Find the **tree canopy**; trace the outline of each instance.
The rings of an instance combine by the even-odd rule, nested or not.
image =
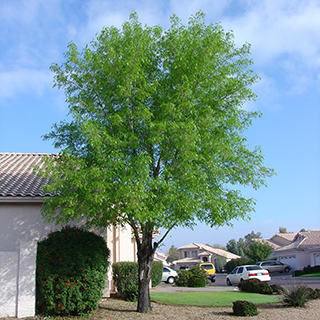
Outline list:
[[[243,109],[245,103],[256,98],[250,87],[259,77],[251,70],[250,45],[246,44],[237,49],[231,32],[225,32],[220,24],[206,24],[204,14],[198,11],[184,26],[176,16],[171,17],[171,26],[166,30],[159,26],[143,26],[134,12],[120,29],[112,26],[104,28],[90,44],[80,51],[74,42],[70,42],[62,65],[52,64],[51,69],[55,75],[55,86],[64,90],[69,108],[69,115],[72,120],[54,124],[51,132],[45,135],[45,139],[53,139],[55,147],[62,149],[58,157],[53,160],[48,159],[45,175],[50,176],[51,183],[44,187],[44,192],[54,193],[59,196],[46,198],[42,210],[45,218],[63,224],[75,219],[85,217],[88,225],[103,227],[128,224],[132,227],[137,243],[139,265],[144,271],[145,279],[139,279],[139,284],[148,281],[149,271],[155,250],[167,234],[152,244],[152,230],[162,228],[168,231],[177,226],[192,227],[199,221],[212,226],[231,224],[232,219],[249,218],[255,204],[254,199],[244,197],[238,186],[250,186],[256,189],[265,184],[265,178],[273,175],[273,170],[263,166],[264,159],[260,147],[251,149],[243,133],[260,113]],[[145,312],[150,309],[150,302],[138,306],[138,311]],[[146,299],[145,288],[139,294]]]
[[[168,263],[172,263],[174,261],[179,259],[179,253],[177,247],[176,247],[173,245],[171,245],[171,246],[167,253],[168,256],[166,260]]]
[[[256,262],[266,260],[268,260],[271,253],[272,253],[273,249],[269,244],[270,243],[264,242],[252,241],[248,247],[246,248],[245,249],[245,253],[248,257],[252,259]]]
[[[262,239],[261,232],[254,233],[256,232],[253,231],[244,236],[244,238],[239,238],[237,242],[235,239],[230,239],[226,245],[227,250],[230,252],[243,257],[245,254],[244,246],[251,240],[254,239]]]

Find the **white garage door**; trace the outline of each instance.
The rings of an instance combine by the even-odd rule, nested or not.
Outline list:
[[[298,268],[298,263],[296,257],[296,255],[290,255],[286,256],[282,256],[278,257],[279,261],[280,261],[285,264],[287,264],[291,266],[292,270],[297,270]]]

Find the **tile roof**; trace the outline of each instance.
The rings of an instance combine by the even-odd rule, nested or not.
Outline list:
[[[276,251],[295,250],[309,250],[320,246],[320,230],[309,230],[306,232],[298,232],[291,243],[276,250]]]
[[[48,179],[40,176],[34,173],[34,166],[37,166],[43,169],[44,165],[43,161],[44,157],[48,157],[55,156],[55,154],[26,153],[25,153],[0,153],[0,199],[3,197],[34,197],[38,196],[43,197],[44,195],[40,189],[42,185],[48,183]]]
[[[236,259],[241,257],[227,251],[221,249],[217,249],[203,244],[195,243],[191,243],[189,244],[181,247],[180,246],[178,250],[187,249],[198,249],[203,250],[212,254],[216,254],[217,255],[222,256],[228,259]],[[200,253],[199,255],[204,255]]]

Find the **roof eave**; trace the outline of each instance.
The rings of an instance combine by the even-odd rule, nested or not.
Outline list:
[[[0,196],[0,202],[5,203],[41,203],[44,201],[44,197],[40,196],[23,196]]]

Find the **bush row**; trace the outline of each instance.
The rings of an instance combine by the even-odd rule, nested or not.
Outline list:
[[[117,262],[112,264],[113,278],[117,291],[119,297],[123,298],[128,301],[137,301],[138,295],[138,262]],[[162,281],[163,266],[162,262],[158,261],[154,261],[151,273],[151,280],[152,288],[156,286]]]
[[[297,270],[292,272],[292,276],[299,276],[304,274],[319,273],[320,271],[320,265],[315,266],[311,267],[310,265],[308,266],[303,268],[303,270]]]

